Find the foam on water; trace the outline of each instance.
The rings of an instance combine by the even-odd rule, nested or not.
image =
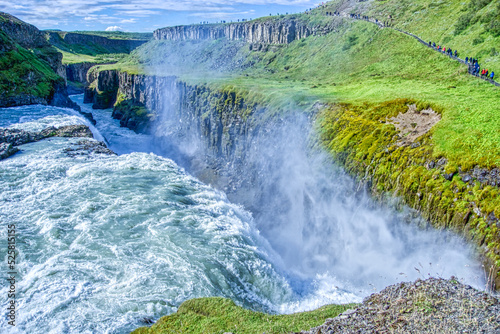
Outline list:
[[[29,333],[66,332],[92,333],[99,332],[126,332],[141,325],[141,319],[172,313],[183,300],[204,296],[223,296],[232,298],[243,305],[271,310],[292,297],[293,292],[283,276],[277,272],[270,261],[266,243],[254,227],[250,215],[239,207],[228,203],[223,193],[217,192],[186,174],[170,160],[152,154],[136,153],[119,156],[100,156],[73,158],[66,155],[63,150],[78,139],[55,138],[22,146],[23,152],[0,163],[0,210],[3,222],[16,224],[19,254],[18,313],[18,330]],[[7,290],[3,285],[0,295],[2,305],[6,305]],[[0,237],[5,247],[6,230],[1,230]]]
[[[123,154],[135,152],[160,153],[156,149],[152,142],[152,137],[148,135],[135,133],[127,128],[121,127],[119,120],[113,119],[111,109],[97,111],[92,109],[90,104],[83,104],[83,94],[72,96],[72,99],[79,104],[84,112],[91,112],[97,123],[96,127],[100,133],[104,135],[109,148],[118,154]]]
[[[309,229],[297,220],[302,213],[290,218],[260,222],[261,235],[251,215],[240,206],[229,203],[225,195],[191,177],[171,160],[155,154],[152,138],[120,127],[109,110],[93,111],[98,127],[92,128],[96,138],[104,138],[119,156],[95,155],[68,156],[64,149],[77,146],[78,138],[53,138],[21,146],[22,152],[0,162],[0,218],[3,224],[16,224],[18,257],[18,333],[125,333],[144,324],[144,318],[154,319],[174,311],[184,300],[205,296],[221,296],[231,298],[240,305],[254,309],[286,313],[313,309],[325,304],[358,302],[369,292],[346,280],[358,266],[364,278],[383,275],[384,270],[365,265],[372,255],[377,262],[382,257],[389,267],[401,266],[400,254],[408,254],[405,249],[414,248],[425,258],[435,258],[432,243],[439,242],[438,236],[431,237],[413,227],[396,227],[404,224],[387,225],[382,218],[387,212],[368,208],[369,203],[357,202],[341,193],[327,196],[322,191],[315,195],[313,189],[328,183],[318,178],[296,189],[285,179],[283,184],[292,197],[307,190],[315,216]],[[73,110],[41,106],[0,109],[0,125],[36,131],[48,126],[89,123]],[[464,245],[458,242],[450,244],[444,255],[474,263],[467,255],[452,255],[453,247]],[[0,249],[6,249],[7,228],[0,229]],[[0,304],[5,310],[7,289],[1,285]],[[364,228],[354,229],[343,226],[345,217]],[[384,250],[383,243],[396,241],[397,246]],[[0,322],[1,329],[7,328],[3,316]],[[365,244],[355,246],[356,240],[366,240]],[[360,251],[366,258],[356,262]],[[466,268],[463,275],[477,272]],[[321,196],[329,199],[314,203]],[[310,178],[318,176],[306,170]],[[378,237],[363,238],[368,233]],[[83,106],[84,111],[91,111],[88,106]],[[424,250],[416,246],[420,241]]]

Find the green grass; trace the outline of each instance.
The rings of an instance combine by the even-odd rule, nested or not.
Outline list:
[[[60,49],[56,49],[63,54],[63,64],[71,64],[87,62],[94,63],[115,63],[121,60],[128,55],[124,53],[112,54],[114,53],[106,54],[100,54],[90,55],[77,52],[79,51],[72,52],[68,52]]]
[[[381,103],[357,105],[345,104],[328,109],[322,113],[318,123],[323,145],[352,175],[370,175],[373,193],[380,195],[392,193],[404,199],[406,204],[420,211],[423,216],[433,222],[438,228],[446,227],[457,232],[474,241],[486,257],[488,263],[500,268],[500,240],[498,227],[486,221],[483,216],[473,213],[476,207],[487,216],[491,213],[500,218],[500,190],[496,187],[477,184],[465,184],[458,173],[450,181],[441,176],[445,173],[457,173],[458,168],[453,162],[446,164],[442,169],[438,167],[428,167],[431,161],[437,162],[442,156],[436,149],[433,138],[440,128],[435,128],[418,139],[418,147],[396,145],[398,138],[394,125],[386,123],[388,119],[406,111],[408,104],[416,103],[419,110],[431,107],[442,115],[445,111],[438,106],[421,103],[415,100],[398,99]]]
[[[64,80],[52,70],[48,64],[35,55],[45,50],[27,50],[14,43],[3,31],[0,31],[0,37],[3,45],[8,50],[0,53],[0,90],[2,93],[2,98],[9,98],[21,95],[30,95],[46,99],[53,93],[53,87],[54,83]]]
[[[407,31],[414,33],[426,41],[432,41],[459,51],[461,58],[470,57],[479,58],[480,64],[490,69],[496,70],[500,75],[500,31],[491,29],[492,24],[500,27],[500,0],[447,1],[417,0],[386,0],[384,1],[375,1],[372,9],[367,12],[369,16],[385,19],[388,15],[392,15],[395,26]],[[457,34],[457,25],[466,14],[472,17],[461,32]],[[477,6],[477,2],[484,5]]]
[[[129,41],[143,41],[151,38],[152,34],[131,33],[111,32],[75,32],[71,34],[84,35],[93,35],[122,41],[124,43],[118,44],[107,45],[100,43],[95,43],[85,38],[81,38],[81,43],[67,43],[64,38],[68,32],[56,31],[47,31],[47,36],[49,41],[57,50],[63,54],[63,64],[69,64],[85,62],[102,63],[114,63],[122,59],[130,53],[131,46]]]
[[[193,84],[203,83],[216,88],[231,86],[253,101],[284,110],[296,107],[307,108],[316,102],[331,103],[375,103],[400,98],[408,98],[432,103],[443,107],[443,120],[437,125],[433,139],[436,154],[447,156],[455,164],[466,169],[476,165],[491,167],[500,165],[500,90],[492,85],[468,75],[466,67],[422,45],[412,38],[391,29],[381,29],[370,23],[329,17],[330,20],[338,20],[338,31],[322,36],[312,36],[286,46],[272,47],[266,52],[249,51],[247,46],[238,46],[237,42],[226,41],[182,42],[153,41],[132,52],[131,56],[114,66],[105,67],[140,73],[173,74]],[[213,71],[214,64],[226,50],[232,50],[230,59],[234,61],[240,59],[249,67],[238,71]],[[235,53],[235,47],[241,48]]]
[[[322,325],[326,318],[331,318],[356,305],[327,305],[313,311],[286,315],[273,315],[247,310],[235,305],[233,301],[223,298],[214,297],[208,298],[192,299],[181,304],[177,312],[171,315],[163,317],[150,328],[144,327],[136,329],[132,334],[175,333],[194,334],[231,332],[237,334],[247,334],[264,333],[268,334],[279,333],[287,333],[310,329],[312,327]]]
[[[143,33],[133,32],[111,31],[73,31],[72,33],[84,34],[88,35],[92,35],[104,37],[111,39],[130,40],[149,40],[153,38],[153,33]]]

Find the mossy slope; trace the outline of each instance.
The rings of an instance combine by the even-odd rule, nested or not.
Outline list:
[[[323,323],[325,319],[334,317],[346,310],[355,306],[354,304],[344,305],[330,305],[324,306],[314,311],[285,315],[272,315],[251,311],[235,305],[233,301],[223,298],[206,298],[192,299],[181,304],[177,312],[171,315],[160,318],[152,327],[141,327],[131,333],[136,334],[171,333],[197,334],[207,333],[218,333],[231,332],[236,334],[275,333],[287,333],[301,331]]]
[[[0,106],[7,107],[22,104],[41,103],[50,101],[53,97],[57,87],[65,87],[64,79],[56,74],[49,64],[40,57],[37,57],[36,53],[26,49],[21,46],[0,30],[0,35],[2,46],[0,50],[0,91],[2,91],[2,96]]]
[[[391,194],[401,197],[405,203],[418,210],[438,228],[446,228],[457,232],[474,241],[487,256],[487,262],[495,268],[500,268],[500,229],[496,217],[500,217],[500,192],[498,188],[478,182],[469,181],[458,173],[457,166],[445,160],[435,149],[432,139],[435,131],[431,131],[421,137],[412,146],[399,146],[397,142],[400,136],[393,124],[387,123],[387,120],[407,111],[409,104],[419,103],[404,98],[379,104],[348,105],[348,104],[337,105],[323,112],[319,119],[320,132],[323,143],[337,160],[342,163],[349,172],[355,176],[366,175],[364,182],[369,183],[374,194],[381,196]],[[419,110],[429,107],[429,105],[416,104]],[[500,277],[496,276],[496,284],[500,287]]]

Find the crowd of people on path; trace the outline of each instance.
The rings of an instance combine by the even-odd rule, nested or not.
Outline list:
[[[477,59],[470,57],[465,57],[465,64],[468,65],[468,71],[469,73],[485,80],[489,81],[494,84],[498,85],[494,80],[495,73],[493,71],[489,72],[489,70],[484,68],[482,70]],[[390,14],[388,17],[388,21],[380,21],[376,19],[371,18],[365,15],[351,13],[349,14],[343,14],[337,11],[332,12],[326,12],[327,16],[347,16],[352,19],[363,20],[375,23],[380,26],[387,27],[392,27],[392,17]],[[446,55],[459,61],[464,62],[461,58],[460,60],[458,50],[453,50],[444,46],[438,45],[437,46],[435,42],[429,41],[428,46]],[[417,36],[400,30],[396,28],[393,28],[404,33],[412,36],[416,38],[424,44],[426,43]]]
[[[494,80],[494,75],[495,75],[493,71],[490,73],[488,69],[482,69],[478,62],[478,59],[470,57],[465,57],[465,64],[468,65],[468,72],[471,74],[486,80]],[[438,45],[437,46],[435,42],[429,41],[428,46],[453,58],[460,60],[458,57],[458,50],[453,51],[451,48],[447,48],[444,46]]]

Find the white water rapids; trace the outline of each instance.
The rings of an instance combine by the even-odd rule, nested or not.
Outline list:
[[[286,313],[310,309],[329,303],[358,302],[370,292],[370,282],[350,283],[342,273],[354,271],[332,265],[357,267],[361,264],[342,261],[342,254],[332,253],[340,248],[316,245],[325,252],[322,257],[338,261],[323,261],[333,266],[311,275],[301,275],[296,272],[306,265],[289,268],[280,242],[272,242],[272,229],[260,231],[250,213],[240,206],[229,202],[224,194],[198,181],[169,159],[161,156],[151,137],[120,127],[107,110],[92,111],[98,124],[92,129],[97,139],[105,138],[117,156],[95,154],[70,156],[64,150],[77,144],[80,138],[53,138],[20,146],[21,152],[0,162],[0,247],[2,275],[7,272],[7,225],[15,223],[17,242],[17,325],[15,329],[7,325],[5,316],[0,317],[0,330],[16,333],[127,333],[153,319],[173,312],[184,300],[207,296],[221,296],[234,299],[237,304],[258,310]],[[314,232],[338,245],[338,233],[351,240],[342,240],[341,247],[354,248],[359,237],[361,253],[379,263],[380,270],[372,272],[375,286],[427,275],[457,276],[468,283],[478,286],[482,284],[481,272],[470,250],[456,238],[407,226],[395,231],[387,226],[382,210],[362,208],[346,199],[338,213],[354,218],[371,215],[365,230],[352,230],[344,226]],[[13,127],[29,130],[40,130],[48,125],[88,124],[87,120],[72,110],[43,106],[26,106],[0,110],[0,127]],[[390,248],[391,244],[410,245],[399,255],[410,254],[417,270],[408,271],[407,262],[401,271],[395,271],[403,260],[398,257],[399,249],[380,253],[377,248]],[[6,283],[0,286],[0,304],[5,315],[8,300]],[[297,256],[298,261],[317,261]],[[285,238],[283,230],[276,237]],[[306,250],[314,245],[302,245]],[[424,249],[415,246],[424,243]],[[302,252],[299,244],[297,254]]]

